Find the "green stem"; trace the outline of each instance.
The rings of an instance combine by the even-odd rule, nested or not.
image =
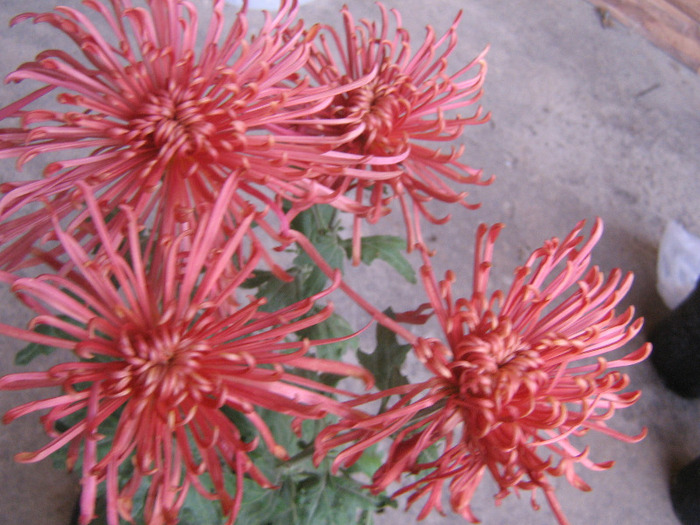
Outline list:
[[[312,457],[314,452],[314,445],[312,442],[296,454],[288,459],[280,463],[278,469],[283,472],[288,473],[293,471],[301,464]]]
[[[340,277],[338,287],[351,299],[360,307],[369,314],[379,323],[400,336],[410,344],[415,344],[417,337],[393,319],[382,312],[362,297],[353,289]],[[287,239],[297,243],[307,254],[327,277],[332,281],[336,279],[336,270],[331,267],[320,254],[309,240],[302,234],[291,229],[287,235]]]

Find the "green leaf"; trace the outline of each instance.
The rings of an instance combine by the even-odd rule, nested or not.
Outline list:
[[[267,461],[263,458],[264,445],[249,454],[256,464],[279,489],[263,489],[251,480],[244,479],[244,497],[237,523],[268,525],[355,525],[359,523],[370,523],[374,512],[394,502],[385,496],[375,496],[364,489],[361,482],[352,478],[342,471],[339,475],[331,475],[330,470],[331,460],[325,459],[317,469],[311,462],[310,446],[318,432],[327,423],[323,421],[304,421],[301,439],[291,431],[291,417],[267,410],[259,410],[260,414],[279,443],[293,456],[291,462]],[[367,466],[373,461],[371,453]]]
[[[257,297],[267,297],[267,304],[260,309],[268,312],[275,311],[317,294],[325,288],[329,279],[309,256],[301,248],[297,248],[297,254],[293,261],[293,266],[286,271],[294,278],[289,282],[281,281],[268,271],[257,271],[242,284],[242,288],[258,288]],[[339,229],[336,219],[337,210],[328,205],[316,205],[296,216],[291,225],[309,239],[322,258],[332,267],[342,271],[345,258],[344,241],[336,234]]]
[[[298,445],[299,440],[292,428],[293,417],[277,412],[265,409],[259,409],[258,411],[269,428],[278,444],[284,447],[290,455],[296,454],[300,449]],[[265,445],[261,444],[257,450],[265,449]]]
[[[342,475],[331,475],[329,471],[308,473],[297,482],[296,498],[293,504],[293,518],[292,522],[296,525],[341,525],[356,524],[367,510],[375,511],[389,504],[388,498],[381,496],[374,496],[362,487],[361,483],[348,476]],[[284,525],[283,521],[274,521],[275,525]]]
[[[364,451],[362,455],[351,467],[346,470],[350,473],[360,472],[366,475],[370,480],[374,474],[384,463],[384,458],[377,450],[377,446],[374,445]]]
[[[375,376],[377,389],[384,390],[409,383],[408,379],[399,371],[408,353],[412,349],[410,344],[399,344],[395,333],[379,324],[376,331],[377,348],[371,353],[365,353],[358,349],[357,356],[360,364],[369,370]],[[392,313],[390,309],[384,312],[391,317]]]
[[[273,312],[319,293],[326,287],[328,280],[327,276],[320,270],[307,254],[302,252],[293,260],[294,266],[286,272],[292,276],[294,280],[286,282],[277,278],[269,272],[258,271],[242,285],[247,288],[258,288],[257,296],[267,298],[267,303],[261,307],[261,311]],[[345,256],[345,252],[337,236],[333,234],[320,237],[314,241],[315,247],[326,262],[332,267],[342,270]]]
[[[308,238],[313,241],[322,236],[330,234],[334,235],[340,229],[336,221],[337,210],[328,204],[317,204],[297,215],[291,223],[291,227],[303,234]]]
[[[292,221],[292,227],[303,234],[309,239],[321,256],[332,268],[336,268],[342,271],[345,257],[344,241],[338,236],[339,226],[336,220],[337,211],[329,205],[316,205],[301,213]],[[294,260],[294,265],[302,271],[301,289],[306,296],[310,296],[320,292],[326,285],[328,278],[302,249]]]
[[[296,334],[301,338],[307,338],[311,340],[323,340],[349,336],[354,332],[349,323],[341,316],[333,312],[327,319],[310,327],[300,331]],[[322,345],[318,345],[315,350],[316,356],[325,359],[340,360],[352,340],[345,340],[338,342],[330,343]]]
[[[239,432],[241,440],[247,443],[251,442],[257,436],[257,430],[244,413],[237,410],[227,405],[223,405],[220,409],[223,414],[235,425]]]
[[[290,504],[293,500],[294,494],[293,480],[289,479],[285,480],[278,489],[263,488],[251,479],[244,479],[244,495],[242,505],[235,523],[269,525],[275,523],[284,523],[288,524],[291,522],[290,515],[292,511]]]
[[[342,272],[345,259],[345,251],[341,244],[342,240],[336,236],[325,236],[317,242],[316,247],[320,254],[324,259],[333,269],[337,269]]]
[[[369,265],[376,259],[381,259],[393,267],[408,282],[414,284],[417,282],[416,272],[404,255],[406,245],[406,241],[400,237],[388,235],[375,235],[361,238],[361,261],[365,264]],[[352,249],[351,241],[345,240],[344,245],[348,257],[351,257]]]
[[[301,292],[301,283],[298,277],[299,273],[295,268],[288,273],[295,277],[294,281],[287,282],[274,278],[266,281],[259,287],[257,297],[266,297],[267,303],[261,306],[260,310],[266,312],[274,312],[293,304],[304,298]]]
[[[300,298],[310,297],[321,292],[326,286],[328,279],[324,273],[317,267],[312,267],[302,274],[299,285],[301,296]]]
[[[432,463],[436,461],[440,457],[440,453],[438,448],[438,444],[434,443],[434,444],[425,449],[421,451],[417,459],[417,464],[428,463]]]
[[[224,522],[219,502],[209,500],[204,497],[194,488],[190,488],[182,507],[179,517],[178,525],[218,525]],[[225,477],[235,478],[232,474],[228,476],[229,472],[226,468]],[[204,478],[203,475],[200,479]]]
[[[17,365],[27,365],[36,358],[41,355],[50,355],[56,348],[37,343],[30,343],[16,354],[14,362]],[[40,333],[48,334],[41,330],[37,329],[36,331]]]
[[[353,329],[345,319],[337,314],[333,313],[329,318],[308,328],[296,332],[299,338],[306,338],[312,341],[317,340],[323,340],[348,336],[354,333]],[[314,355],[319,358],[337,361],[341,361],[345,353],[355,338],[321,345],[314,346]],[[335,386],[343,377],[334,374],[326,373],[321,374],[308,376],[314,378],[329,386]]]
[[[302,284],[301,288],[307,297],[313,295],[322,291],[328,280],[327,276],[321,271],[306,253],[302,252],[294,259],[295,266],[301,269],[304,275],[302,279]],[[342,273],[345,257],[345,251],[341,243],[343,242],[336,234],[331,232],[331,233],[311,239],[314,246],[324,260],[334,269],[339,269]]]
[[[243,288],[248,289],[258,288],[262,286],[267,282],[273,280],[278,280],[272,272],[263,270],[255,270],[250,277],[243,282],[240,286]]]

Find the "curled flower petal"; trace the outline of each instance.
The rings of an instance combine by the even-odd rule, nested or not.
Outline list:
[[[319,30],[305,68],[318,85],[345,85],[362,78],[368,77],[362,84],[342,92],[315,118],[294,120],[295,128],[311,136],[336,136],[335,152],[364,156],[366,160],[357,163],[360,170],[355,175],[348,170],[315,177],[309,184],[325,187],[333,197],[329,202],[356,215],[354,226],[353,261],[359,263],[360,218],[364,218],[373,223],[387,213],[392,200],[399,200],[407,230],[409,251],[418,242],[422,242],[418,217],[422,215],[436,224],[449,219],[434,217],[424,205],[433,199],[462,205],[470,209],[477,206],[466,202],[467,191],[453,189],[450,183],[483,185],[491,183],[491,179],[483,179],[481,170],[474,169],[458,160],[462,150],[444,152],[427,147],[425,142],[449,142],[460,136],[466,126],[487,122],[490,115],[483,115],[480,106],[469,116],[450,116],[452,111],[472,107],[479,101],[486,72],[485,51],[455,73],[447,74],[448,59],[457,45],[457,29],[461,16],[461,12],[445,34],[439,37],[428,26],[424,42],[412,50],[408,32],[403,28],[400,13],[394,9],[395,28],[392,33],[389,12],[380,2],[381,22],[377,23],[364,19],[356,22],[346,5],[342,11],[344,35],[326,24]],[[354,199],[356,207],[349,204]]]
[[[606,425],[616,410],[633,405],[640,392],[626,391],[630,378],[616,369],[637,363],[649,356],[649,344],[611,361],[606,356],[626,344],[640,329],[641,319],[633,322],[631,310],[618,315],[613,310],[629,287],[631,276],[623,279],[617,269],[606,278],[597,267],[589,268],[592,249],[602,234],[602,222],[597,219],[587,241],[581,236],[582,222],[564,240],[551,239],[516,270],[510,289],[487,294],[494,244],[502,225],[478,228],[474,264],[473,291],[470,298],[453,298],[454,273],[448,272],[444,281],[436,281],[426,250],[421,275],[430,304],[397,318],[410,322],[430,308],[443,329],[443,339],[411,339],[415,352],[434,377],[408,388],[394,389],[353,399],[352,406],[395,395],[399,398],[386,411],[375,416],[352,416],[323,430],[316,441],[316,461],[333,448],[346,447],[336,461],[348,465],[380,438],[391,436],[392,442],[386,463],[375,474],[371,488],[378,493],[409,472],[418,478],[396,492],[409,494],[409,505],[425,496],[421,518],[434,509],[439,511],[442,491],[448,481],[452,509],[474,523],[478,522],[470,507],[471,496],[487,470],[499,486],[498,501],[513,491],[524,490],[535,492],[541,489],[560,524],[568,523],[547,476],[564,476],[575,488],[590,490],[574,471],[576,463],[595,471],[612,467],[612,462],[593,463],[588,457],[589,449],[579,450],[568,439],[593,430],[627,442],[642,440],[646,432],[630,437]],[[441,447],[438,459],[421,464],[419,454],[434,445]]]
[[[164,239],[142,246],[136,214],[124,206],[117,214],[125,224],[121,232],[109,227],[89,187],[81,187],[101,248],[89,252],[56,222],[56,235],[71,261],[58,273],[16,279],[13,288],[38,315],[27,330],[0,325],[0,332],[11,337],[74,351],[73,358],[46,371],[11,374],[0,379],[0,391],[54,387],[63,393],[16,407],[4,415],[6,423],[26,414],[49,411],[42,418],[51,440],[37,451],[17,455],[17,461],[40,461],[64,446],[69,447],[69,467],[81,456],[83,485],[81,522],[87,523],[93,516],[97,486],[104,481],[107,491],[108,524],[117,525],[119,516],[130,521],[131,500],[142,478],[149,479],[144,515],[147,523],[174,523],[191,487],[210,499],[217,499],[231,524],[240,505],[243,477],[247,475],[266,488],[272,485],[247,457],[258,441],[246,441],[224,410],[233,410],[249,420],[272,455],[283,459],[288,457],[255,409],[263,408],[303,419],[321,418],[327,414],[346,415],[355,411],[326,394],[345,394],[303,376],[305,370],[361,378],[371,385],[372,377],[358,366],[309,357],[308,352],[316,344],[334,343],[339,339],[295,340],[292,334],[328,319],[333,307],[311,309],[337,285],[272,313],[259,310],[264,301],[253,299],[241,306],[235,284],[248,277],[261,255],[242,233],[220,240],[225,215],[222,211],[235,189],[235,179],[225,181],[218,197],[209,207],[202,206],[203,223],[172,240]],[[67,328],[64,334],[39,335],[30,328],[40,324]],[[129,482],[119,482],[120,468],[127,461],[134,466]],[[224,471],[230,468],[238,478],[234,494],[224,481]],[[98,445],[106,434],[113,438],[106,451],[98,452]],[[214,490],[205,489],[199,478],[208,474]],[[117,419],[115,431],[103,427],[109,417]],[[249,226],[257,213],[253,209],[241,223]],[[80,417],[65,428],[66,416]],[[121,253],[125,242],[129,252]]]
[[[134,7],[130,0],[91,0],[84,2],[85,11],[64,6],[47,13],[28,13],[14,18],[14,24],[29,20],[50,25],[73,41],[82,57],[60,50],[46,50],[7,76],[12,82],[36,81],[44,86],[0,110],[0,119],[19,119],[19,126],[0,128],[0,158],[15,158],[19,166],[52,152],[63,152],[62,159],[46,166],[42,180],[6,182],[0,188],[0,267],[11,269],[37,262],[25,257],[31,247],[52,235],[51,213],[71,221],[71,231],[89,227],[89,215],[73,206],[81,197],[75,190],[80,182],[92,187],[100,206],[111,211],[127,204],[144,224],[148,219],[166,235],[176,236],[191,226],[201,203],[212,203],[226,179],[237,178],[239,185],[230,204],[231,222],[252,197],[258,199],[261,186],[280,195],[292,196],[309,192],[307,179],[324,166],[333,164],[331,171],[358,164],[358,155],[329,158],[330,146],[303,133],[291,132],[285,123],[318,114],[342,91],[353,88],[355,84],[312,87],[298,72],[307,61],[311,46],[302,23],[296,23],[297,2],[284,0],[275,16],[268,16],[258,34],[249,35],[246,9],[242,9],[226,31],[223,0],[212,0],[211,17],[198,53],[195,47],[200,21],[195,5],[185,0],[149,0],[144,7]],[[56,111],[39,107],[48,95],[54,95],[62,107]],[[23,214],[29,204],[51,202],[51,212],[44,208]],[[264,207],[278,206],[268,197]],[[119,229],[120,225],[110,221],[110,226]]]

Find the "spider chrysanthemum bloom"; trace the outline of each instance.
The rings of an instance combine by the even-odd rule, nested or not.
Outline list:
[[[0,158],[16,158],[20,167],[35,157],[59,151],[65,159],[48,164],[42,180],[8,182],[0,187],[4,195],[0,201],[0,266],[7,268],[15,267],[30,245],[52,228],[45,208],[20,217],[27,204],[51,200],[53,212],[62,217],[73,214],[73,200],[77,180],[93,185],[103,208],[110,210],[127,203],[140,218],[155,214],[158,226],[171,235],[180,223],[188,221],[199,203],[212,201],[226,177],[240,178],[239,192],[254,192],[257,184],[282,194],[307,174],[309,165],[317,165],[333,157],[322,138],[270,132],[269,127],[319,112],[341,88],[326,86],[310,88],[307,81],[295,74],[307,61],[310,43],[301,22],[295,24],[296,1],[284,0],[275,16],[267,15],[259,32],[250,36],[244,8],[225,32],[224,0],[212,0],[209,25],[198,41],[198,10],[186,0],[148,0],[145,7],[135,7],[130,0],[90,0],[84,4],[98,14],[94,21],[86,13],[67,7],[58,7],[52,12],[16,16],[13,23],[30,20],[51,25],[75,42],[81,57],[62,50],[46,50],[8,76],[7,81],[34,81],[45,85],[0,111],[0,119],[18,118],[18,126],[0,128]],[[59,106],[37,107],[50,96],[57,99]]]
[[[373,222],[387,213],[392,200],[399,199],[407,229],[409,250],[416,242],[419,214],[435,222],[445,221],[432,215],[424,204],[432,199],[448,202],[458,202],[469,208],[476,207],[466,202],[467,193],[461,186],[468,184],[487,184],[491,181],[482,179],[482,172],[460,162],[464,147],[444,152],[427,144],[452,142],[460,137],[465,126],[485,123],[488,119],[479,106],[470,116],[452,115],[455,111],[476,105],[479,101],[486,72],[485,51],[456,72],[449,72],[448,61],[456,46],[459,15],[445,34],[439,37],[428,26],[425,40],[416,48],[412,48],[408,31],[403,28],[400,13],[392,8],[396,27],[392,30],[388,10],[379,3],[382,18],[379,24],[363,19],[357,24],[346,6],[342,11],[344,36],[328,25],[318,32],[306,70],[318,84],[347,84],[370,75],[368,81],[335,97],[332,103],[319,114],[345,123],[345,127],[323,125],[324,121],[310,120],[303,126],[308,134],[324,136],[343,134],[352,138],[338,144],[336,151],[368,156],[374,164],[362,166],[373,171],[374,176],[355,177],[344,174],[331,174],[313,181],[356,201],[362,211],[355,213],[355,259],[357,263],[360,221],[363,216]]]
[[[3,280],[11,283],[13,292],[37,314],[26,330],[0,324],[2,335],[71,351],[68,360],[45,371],[10,374],[0,379],[0,391],[60,387],[60,394],[13,408],[3,418],[5,424],[23,415],[39,412],[51,441],[35,452],[17,454],[17,461],[36,462],[67,446],[69,467],[82,458],[81,525],[92,521],[98,484],[105,483],[108,524],[117,525],[121,519],[131,520],[132,501],[143,480],[147,485],[144,516],[148,524],[174,524],[189,490],[196,490],[209,499],[219,500],[228,524],[233,523],[241,503],[244,475],[269,488],[271,484],[247,456],[258,444],[258,438],[247,442],[225,411],[234,410],[253,424],[269,452],[282,460],[288,457],[256,410],[257,406],[303,419],[317,419],[327,414],[348,415],[348,409],[325,394],[341,392],[309,379],[308,371],[361,377],[371,384],[371,376],[359,367],[307,356],[310,347],[327,341],[296,340],[295,333],[329,318],[331,306],[311,310],[324,292],[274,312],[261,312],[262,299],[241,300],[235,296],[239,284],[250,275],[260,256],[255,247],[243,250],[244,232],[257,215],[253,211],[224,244],[214,243],[235,184],[228,180],[214,205],[203,211],[199,227],[174,239],[143,240],[133,211],[123,206],[125,231],[109,229],[94,197],[86,187],[80,187],[101,245],[97,253],[88,252],[54,220],[58,238],[71,260],[57,272],[24,279],[2,272]],[[236,487],[226,487],[224,474],[228,469],[236,474]],[[133,469],[128,480],[122,483],[123,468]],[[238,271],[232,271],[230,260],[235,256],[239,263]],[[128,255],[122,256],[118,250],[127,243]]]
[[[337,457],[337,464],[353,461],[366,447],[388,436],[393,440],[386,463],[376,473],[371,488],[380,492],[409,472],[418,478],[397,492],[410,493],[409,504],[427,495],[421,518],[435,508],[441,511],[442,486],[448,485],[452,510],[475,523],[469,502],[486,470],[501,488],[496,500],[504,498],[511,490],[532,490],[533,504],[536,491],[541,488],[560,524],[567,523],[547,476],[563,476],[578,489],[590,489],[574,470],[577,463],[594,470],[609,468],[613,462],[595,463],[588,456],[588,447],[580,451],[569,439],[592,430],[634,443],[646,433],[632,437],[613,430],[606,423],[617,409],[631,406],[639,396],[638,391],[625,391],[630,379],[617,368],[642,361],[650,352],[648,344],[623,357],[607,355],[627,343],[641,329],[642,319],[634,320],[632,307],[619,315],[614,310],[631,285],[631,276],[614,269],[607,279],[597,267],[589,267],[591,251],[602,233],[602,223],[597,221],[589,239],[583,243],[581,224],[561,242],[554,238],[532,254],[524,266],[517,269],[510,290],[487,295],[493,248],[500,226],[478,230],[472,297],[456,299],[452,294],[453,273],[438,284],[428,262],[421,272],[430,303],[413,313],[402,314],[397,319],[423,321],[426,309],[432,309],[444,332],[444,338],[414,338],[413,347],[432,377],[419,384],[401,386],[364,398],[369,401],[396,394],[400,398],[384,413],[365,419],[343,421],[328,429],[317,439],[317,458],[333,447],[354,443]],[[434,444],[441,446],[437,460],[427,461],[418,456]]]

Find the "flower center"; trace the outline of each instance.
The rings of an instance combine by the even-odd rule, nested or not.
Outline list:
[[[453,372],[458,381],[460,392],[463,396],[473,396],[492,399],[499,405],[508,401],[517,393],[523,383],[528,383],[528,387],[533,387],[538,381],[539,376],[545,372],[541,371],[544,361],[538,351],[522,341],[517,333],[512,332],[508,326],[500,325],[494,329],[483,334],[471,333],[465,336],[458,344],[454,350]]]
[[[356,140],[359,145],[361,153],[368,154],[386,155],[395,154],[403,150],[406,146],[406,137],[402,134],[398,134],[394,131],[401,123],[408,108],[405,100],[401,95],[402,87],[406,87],[410,83],[405,79],[396,79],[394,84],[377,80],[351,91],[344,102],[341,117],[356,117],[366,128]]]
[[[197,99],[177,90],[167,90],[157,94],[149,94],[138,110],[130,121],[130,127],[135,133],[136,142],[141,141],[145,147],[157,150],[160,156],[170,158],[174,156],[186,157],[198,154],[207,153],[211,154],[216,151],[211,142],[216,131],[216,126],[209,121],[205,105],[205,99]]]
[[[471,333],[462,338],[454,349],[454,360],[450,366],[454,383],[455,396],[468,432],[469,439],[478,441],[487,436],[496,428],[509,435],[518,436],[518,432],[513,428],[537,406],[534,401],[538,392],[547,381],[547,374],[543,368],[544,362],[538,351],[522,341],[517,333],[512,332],[507,324],[502,324],[484,333]]]
[[[148,332],[124,332],[119,341],[119,349],[124,365],[114,377],[115,381],[112,385],[113,395],[129,395],[136,398],[153,400],[166,412],[176,408],[186,397],[192,397],[198,400],[214,390],[202,372],[203,367],[202,358],[207,349],[207,345],[187,338],[176,332],[161,327]]]

